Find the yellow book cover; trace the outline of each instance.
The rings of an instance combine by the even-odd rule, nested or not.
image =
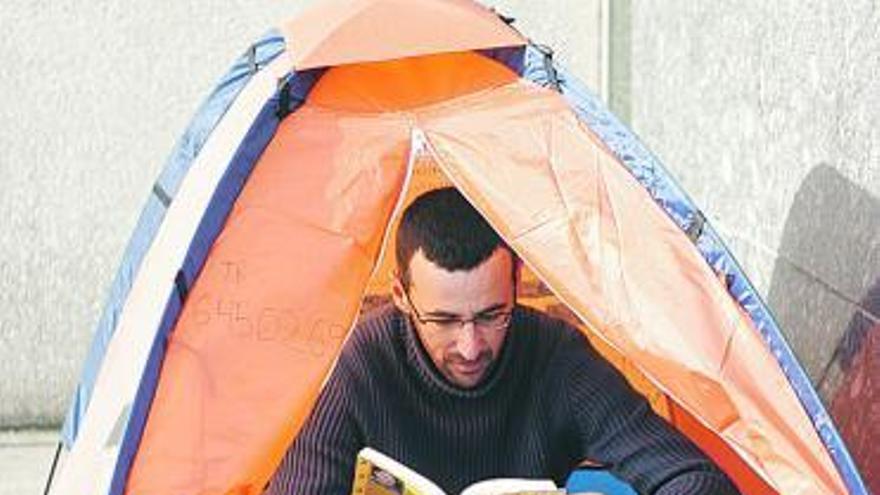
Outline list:
[[[448,495],[432,481],[403,464],[372,448],[363,448],[357,456],[352,495]],[[522,479],[506,478],[480,481],[469,486],[458,495],[554,495],[565,494],[565,490],[557,488],[551,480]]]

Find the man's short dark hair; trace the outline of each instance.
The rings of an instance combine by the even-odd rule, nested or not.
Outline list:
[[[409,264],[415,252],[421,249],[425,257],[431,262],[448,271],[469,270],[479,265],[491,256],[498,247],[510,249],[486,221],[456,188],[448,187],[430,191],[416,198],[404,212],[396,236],[396,258],[398,274],[404,286],[409,286]]]

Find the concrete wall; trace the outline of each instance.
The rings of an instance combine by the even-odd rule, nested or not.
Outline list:
[[[517,17],[517,26],[535,40],[555,47],[558,58],[595,89],[611,80],[610,102],[670,168],[718,228],[773,309],[815,381],[827,373],[825,394],[834,390],[836,365],[828,366],[837,341],[880,274],[880,11],[876,2],[791,1],[731,3],[662,2],[611,0],[610,73],[602,73],[603,1],[560,0],[543,6],[524,0],[494,1],[501,12]],[[212,2],[203,1],[112,3],[11,0],[0,8],[0,205],[0,427],[57,423],[70,397],[109,284],[143,201],[168,152],[196,107],[235,56],[277,20],[296,13],[312,1]]]
[[[880,53],[880,3],[873,1],[798,0],[730,2],[652,1],[628,0],[616,3],[621,15],[614,19],[611,100],[614,108],[627,117],[635,130],[672,171],[718,229],[773,310],[814,382],[823,381],[823,395],[831,397],[838,374],[837,363],[830,363],[836,347],[854,314],[876,319],[868,313],[867,294],[880,280]]]
[[[132,228],[161,165],[196,108],[235,57],[268,28],[313,2],[302,0],[244,2],[199,0],[122,2],[42,1],[10,0],[0,5],[0,200],[0,427],[58,424],[71,397],[107,291]],[[537,41],[555,46],[559,57],[582,78],[597,88],[601,79],[599,64],[601,1],[562,0],[543,6],[524,0],[494,1],[499,10],[517,18],[517,26]]]

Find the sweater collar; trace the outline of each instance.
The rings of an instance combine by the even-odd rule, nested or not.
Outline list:
[[[418,336],[411,317],[399,311],[399,319],[404,341],[408,363],[420,380],[432,388],[449,395],[460,398],[477,398],[485,396],[496,387],[497,383],[503,379],[510,379],[508,370],[511,357],[517,346],[516,330],[517,314],[516,310],[498,358],[493,364],[486,378],[475,387],[466,389],[457,386],[450,382],[437,368]]]

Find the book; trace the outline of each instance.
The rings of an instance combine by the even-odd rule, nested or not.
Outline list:
[[[352,491],[352,495],[449,495],[433,482],[424,476],[396,460],[374,449],[368,447],[361,450],[357,457]],[[565,494],[564,489],[557,488],[552,480],[505,478],[498,478],[480,481],[470,485],[458,495],[552,495]]]

